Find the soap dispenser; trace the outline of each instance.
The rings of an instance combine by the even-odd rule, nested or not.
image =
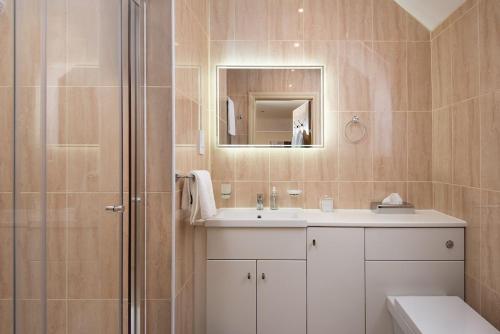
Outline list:
[[[278,193],[276,189],[277,188],[273,186],[270,199],[270,206],[271,210],[277,210],[278,208]]]

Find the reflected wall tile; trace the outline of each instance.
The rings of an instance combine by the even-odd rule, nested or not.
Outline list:
[[[433,181],[450,183],[452,180],[452,117],[450,108],[447,108],[433,113],[433,120],[432,125],[433,129],[432,134],[432,142],[433,150],[432,148]]]
[[[452,42],[452,74],[453,96],[453,102],[458,102],[471,97],[477,96],[479,91],[479,55],[477,51],[479,47],[478,34],[478,18],[477,7],[475,7],[450,28],[453,37]]]
[[[375,110],[380,111],[406,111],[408,107],[407,78],[407,60],[406,43],[386,42],[375,42],[373,45],[374,52],[373,53],[374,75],[371,94],[373,101]]]
[[[67,27],[66,12],[67,14],[66,0],[55,0],[53,1],[47,2],[47,36],[48,36],[46,45],[47,49],[47,81],[48,85],[66,85],[67,63]]]
[[[334,202],[334,206],[336,208],[339,197],[338,182],[304,182],[304,209],[320,209],[320,200],[326,196],[333,198]]]
[[[66,323],[67,315],[67,301],[63,300],[50,300],[50,298],[47,302],[47,333],[56,334],[66,334],[67,322]]]
[[[372,193],[372,182],[339,182],[339,193],[338,208],[347,209],[368,209],[373,198]]]
[[[373,0],[373,13],[374,40],[393,41],[401,41],[406,40],[407,29],[406,20],[407,14],[394,0]]]
[[[451,59],[452,43],[450,30],[446,30],[431,42],[432,84],[432,104],[434,109],[449,105],[452,101],[452,63]]]
[[[69,300],[68,305],[67,334],[94,333],[114,333],[119,331],[118,324],[119,300]]]
[[[462,5],[461,5],[453,12],[439,25],[431,32],[431,39],[433,39],[444,31],[454,23],[468,11],[477,4],[480,0],[464,0]]]
[[[482,191],[481,196],[481,275],[481,282],[496,293],[500,293],[500,249],[498,246],[500,243],[500,193],[498,192]]]
[[[267,0],[235,0],[235,40],[251,40],[255,41],[260,40],[267,40],[269,32],[268,9]],[[211,37],[211,39],[217,39],[212,37]]]
[[[479,187],[480,175],[480,119],[479,102],[476,98],[461,103],[452,107],[453,121],[452,119],[453,128],[452,132],[453,140],[452,146],[453,150],[452,156],[453,158],[453,183],[461,185]]]
[[[271,182],[276,181],[303,181],[304,177],[304,171],[303,150],[299,149],[286,149],[282,150],[278,149],[270,152],[270,178]]]
[[[414,204],[416,209],[433,209],[433,186],[432,182],[408,182],[408,202]]]
[[[408,112],[408,119],[408,181],[432,181],[432,112]]]
[[[481,126],[481,148],[481,187],[500,191],[500,145],[497,143],[500,143],[500,90],[495,93],[489,94],[480,98]]]
[[[467,222],[467,226],[465,230],[465,238],[467,246],[465,250],[465,271],[467,275],[478,280],[480,279],[480,265],[481,255],[480,251],[481,225],[481,190],[472,188],[456,186],[453,187],[453,196],[452,200],[453,204],[453,216],[464,220]]]
[[[246,149],[242,150],[235,151],[235,180],[242,181],[269,181],[269,150],[250,149]]]
[[[407,113],[395,112],[378,112],[374,114],[374,128],[373,171],[374,179],[380,181],[395,181],[399,180],[403,181],[407,180]]]
[[[433,183],[433,207],[434,209],[446,214],[451,215],[453,209],[452,205],[452,201],[453,195],[452,197],[453,186],[449,184],[439,183]]]
[[[42,308],[40,300],[21,300],[17,303],[15,313],[18,314],[22,314],[21,321],[17,320],[15,324],[16,333],[27,334],[36,333],[40,331],[41,326],[42,312]]]
[[[13,318],[14,320],[13,311],[13,301],[11,300],[4,299],[0,299],[0,332],[5,333],[13,333]]]
[[[408,42],[407,47],[408,59],[407,64],[408,86],[408,111],[430,111],[432,107],[432,96],[431,63],[431,54],[430,43],[426,42]]]
[[[410,14],[408,12],[407,14],[407,37],[408,41],[429,41],[430,39],[430,33],[425,26],[424,26]]]
[[[484,93],[489,92],[496,89],[500,89],[500,46],[498,42],[498,37],[500,33],[500,3],[495,0],[483,0],[479,2],[479,41],[480,67],[480,84],[481,88],[479,92]]]
[[[0,269],[0,300],[3,299],[13,298],[13,269],[14,271],[13,262],[13,232],[12,215],[13,195],[9,193],[0,193],[0,261],[2,265]]]
[[[304,0],[304,39],[309,40],[334,40],[338,39],[338,0]]]
[[[41,21],[41,17],[40,8],[41,4],[39,1],[29,0],[31,1],[16,2],[16,6],[15,10],[17,15],[16,20],[16,40],[23,42],[16,45],[16,66],[19,70],[15,72],[16,78],[16,85],[21,86],[35,86],[40,84],[41,80],[40,76],[41,62]],[[13,73],[6,72],[8,78],[13,79]],[[8,65],[12,66],[11,61]]]
[[[404,201],[408,201],[407,182],[373,182],[373,191],[372,200],[377,201],[381,201],[385,198],[392,193],[398,193],[402,197]]]
[[[339,0],[339,39],[358,40],[372,40],[372,25],[373,21],[372,8],[372,1],[360,0]]]
[[[265,182],[234,182],[234,187],[235,207],[247,207],[251,208],[256,207],[256,197],[258,193],[264,194],[264,206],[268,207],[270,202],[270,194],[269,183]],[[280,196],[288,196],[284,193],[280,194]]]
[[[360,142],[355,144],[348,142],[344,135],[339,137],[339,180],[373,180],[372,159],[373,149],[372,145],[373,137],[373,128],[372,113],[340,113],[339,120],[339,129],[344,129],[347,123],[351,120],[354,115],[358,115],[361,121],[367,128],[366,137]],[[351,131],[347,134],[354,139],[360,138],[362,135],[362,129],[358,127],[351,127]]]
[[[172,66],[171,53],[171,25],[165,23],[170,21],[171,11],[170,1],[153,0],[146,3],[148,13],[146,22],[147,36],[147,48],[146,52],[147,56],[147,73],[148,85],[155,86],[167,86],[172,84],[171,79]]]
[[[2,20],[0,20],[0,30],[1,34],[0,43],[0,50],[2,50],[0,61],[0,86],[12,86],[14,79],[13,61],[14,57],[14,10],[14,1],[10,0],[5,2],[4,12],[2,15]]]
[[[156,334],[161,334],[170,333],[171,325],[170,320],[170,316],[168,316],[171,312],[171,302],[167,300],[147,300],[146,305],[148,312],[146,312],[146,321],[147,333]]]
[[[274,181],[270,183],[269,193],[275,186],[278,193],[278,206],[284,208],[288,207],[295,208],[303,208],[305,199],[304,190],[304,183],[300,182],[280,182]],[[302,194],[298,196],[290,196],[288,193],[289,190],[301,190]]]
[[[370,42],[349,41],[339,42],[339,81],[340,85],[339,90],[340,111],[364,111],[373,110],[373,105],[371,95],[371,84],[373,76],[373,48]]]
[[[146,211],[148,219],[146,235],[146,249],[148,256],[146,260],[146,276],[147,282],[146,299],[171,299],[171,286],[170,282],[171,278],[171,245],[172,241],[171,228],[171,204],[172,197],[170,193],[147,193]]]
[[[170,132],[172,119],[171,110],[171,89],[167,88],[148,88],[148,109],[147,124],[148,132],[146,140],[147,149],[147,178],[146,183],[149,191],[171,191],[171,179],[170,160],[172,156],[172,137]]]
[[[12,88],[8,88],[0,87],[0,192],[8,192],[13,190],[13,154],[14,144],[13,137],[14,113],[13,106],[14,92]]]
[[[304,7],[301,0],[267,0],[268,15],[269,37],[270,40],[299,40],[303,39],[303,30],[304,22],[303,13],[299,12],[299,9]]]

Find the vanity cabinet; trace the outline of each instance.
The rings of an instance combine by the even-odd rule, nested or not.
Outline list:
[[[258,229],[252,228],[212,228],[207,231],[207,334],[274,334],[279,333],[306,334],[306,228],[279,229],[271,228]]]
[[[364,228],[341,228],[317,227],[308,229],[307,291],[308,314],[307,319],[308,334],[329,334],[333,333],[352,334],[363,334],[365,329],[364,263]]]

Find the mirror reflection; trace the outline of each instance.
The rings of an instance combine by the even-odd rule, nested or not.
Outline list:
[[[323,115],[322,106],[323,72],[321,67],[252,67],[248,68],[219,66],[217,79],[218,139],[219,146],[311,147],[323,145]]]

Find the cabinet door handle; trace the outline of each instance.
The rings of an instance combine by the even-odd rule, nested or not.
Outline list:
[[[248,273],[247,275],[247,279],[249,279],[250,281],[251,277],[251,273]]]
[[[316,239],[313,239],[312,241],[312,245],[315,246],[316,246]]]
[[[446,241],[445,245],[448,249],[452,249],[454,246],[454,242],[451,240],[447,240],[449,241]]]
[[[265,280],[266,278],[266,274],[264,273],[263,272],[261,276],[262,280]]]

